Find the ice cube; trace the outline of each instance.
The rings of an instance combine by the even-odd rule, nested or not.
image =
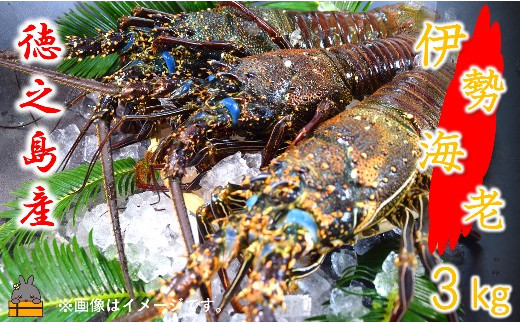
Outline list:
[[[101,221],[96,222],[93,228],[93,241],[95,245],[99,247],[103,252],[107,247],[115,244],[115,241],[112,229],[112,224],[108,221],[99,220]]]
[[[83,151],[82,162],[87,163],[91,162],[91,160],[94,154],[98,148],[98,140],[96,135],[88,135],[83,138]]]
[[[391,251],[384,261],[382,265],[382,271],[377,274],[374,280],[374,284],[377,292],[382,296],[387,297],[391,293],[398,289],[398,269],[395,264],[395,260],[398,256],[397,252]],[[415,269],[415,277],[424,275],[425,271],[424,267],[419,259],[416,255],[417,264],[419,265]]]
[[[344,271],[348,268],[357,265],[357,257],[356,252],[347,248],[345,248],[331,254],[331,259],[333,272],[339,277],[341,277]]]
[[[398,289],[397,272],[390,273],[384,272],[379,272],[376,276],[374,280],[375,289],[379,295],[386,297],[390,294]]]
[[[312,300],[309,295],[285,295],[284,300],[286,307],[285,312],[282,308],[278,308],[275,312],[275,316],[278,320],[283,321],[303,321],[303,319],[307,318],[311,315]]]
[[[160,263],[156,259],[152,259],[146,258],[141,264],[140,269],[139,267],[138,277],[146,283],[148,283],[153,280],[157,278],[161,273],[161,269],[163,269],[164,268],[159,268]],[[169,259],[165,257],[160,260],[161,261],[169,261]]]
[[[397,257],[398,256],[396,252],[395,251],[391,251],[388,256],[387,256],[383,262],[382,267],[383,271],[387,273],[392,273],[397,271],[395,264],[395,260]]]
[[[181,308],[178,314],[179,318],[181,322],[206,322],[206,313],[204,310],[204,304],[198,292],[196,294],[189,298],[183,301]]]
[[[301,39],[302,38],[301,34],[301,30],[298,28],[297,28],[290,34],[289,38],[290,42],[293,47],[296,46]]]
[[[149,141],[145,140],[145,141],[133,144],[119,149],[113,152],[113,159],[116,160],[127,158],[133,158],[134,160],[138,160],[142,158],[144,155],[146,151],[149,144]],[[114,142],[118,140],[113,140]]]
[[[354,319],[359,319],[370,311],[363,305],[363,297],[364,296],[360,295],[363,291],[362,287],[356,286],[350,286],[344,289],[336,288],[331,291],[330,300],[330,308],[332,313],[340,315],[347,318]]]
[[[249,159],[243,158],[241,152],[235,154],[225,158],[218,163],[201,179],[200,184],[201,185],[205,202],[209,202],[212,193],[215,187],[220,186],[224,186],[228,183],[240,184],[246,175],[253,175],[259,172],[258,168],[262,157],[256,156],[260,154],[246,157]],[[254,169],[250,167],[254,165]]]
[[[232,316],[231,314],[229,321],[232,322],[244,322],[248,319],[247,318],[245,314],[235,313]]]
[[[165,322],[179,322],[178,314],[171,311],[170,311],[165,315],[163,316],[162,321]]]
[[[397,269],[395,265],[395,260],[398,255],[392,250],[383,262],[382,267],[382,271],[377,274],[374,281],[375,288],[379,295],[386,297],[391,293],[397,290],[398,286],[397,277],[398,279],[398,274]]]
[[[262,162],[262,155],[259,153],[255,153],[257,154],[245,154],[244,157],[247,166],[252,169],[252,172],[256,172],[260,167]]]
[[[321,296],[323,293],[327,292],[331,289],[331,285],[327,279],[323,277],[325,275],[321,269],[320,269],[315,272],[304,278],[297,281],[299,288],[304,292],[317,297]]]
[[[57,148],[60,158],[63,158],[68,152],[72,146],[75,140],[79,135],[80,131],[77,125],[73,124],[69,124],[68,126],[62,129],[57,129],[53,131],[50,135],[50,139]],[[67,168],[72,168],[78,165],[82,161],[82,156],[78,158],[77,156],[80,155],[76,150],[72,156],[72,158],[67,165]]]

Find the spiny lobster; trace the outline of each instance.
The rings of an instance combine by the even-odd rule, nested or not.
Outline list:
[[[317,49],[283,50],[256,55],[239,59],[231,65],[226,67],[207,83],[186,94],[183,110],[194,109],[194,113],[184,122],[174,129],[170,135],[162,140],[154,152],[151,163],[165,165],[162,171],[164,181],[169,188],[178,214],[187,214],[182,199],[180,183],[186,166],[201,160],[200,155],[214,154],[210,139],[229,138],[233,135],[244,136],[246,140],[228,140],[228,145],[220,149],[245,149],[253,139],[269,138],[263,154],[264,161],[270,160],[286,139],[300,140],[320,122],[336,114],[354,98],[361,99],[392,79],[398,73],[411,69],[414,64],[413,37],[400,35],[386,39],[370,41],[359,45],[351,44],[332,47],[322,50]],[[188,251],[194,239],[187,237]]]
[[[310,137],[289,148],[277,158],[259,175],[245,178],[241,185],[231,185],[215,191],[212,202],[198,210],[200,226],[206,232],[205,241],[190,254],[187,266],[167,281],[157,294],[157,302],[165,304],[179,304],[179,300],[188,298],[196,287],[205,285],[220,268],[226,268],[234,258],[241,257],[242,266],[218,308],[224,307],[234,294],[241,280],[248,274],[250,283],[236,296],[247,304],[244,309],[250,321],[274,321],[273,311],[283,303],[288,281],[317,268],[324,254],[342,246],[355,244],[358,239],[377,233],[384,221],[402,229],[402,241],[397,262],[400,290],[390,320],[400,320],[413,297],[414,269],[417,265],[415,254],[419,255],[428,272],[441,261],[436,254],[429,253],[427,245],[428,227],[427,210],[430,172],[420,173],[416,165],[420,155],[419,141],[423,130],[433,130],[437,126],[445,94],[454,72],[454,67],[450,64],[436,71],[424,71],[419,68],[400,75],[360,103],[318,126]],[[171,306],[159,311],[157,307],[145,312],[130,314],[127,319],[142,320],[177,309]],[[305,268],[296,268],[295,264],[304,258],[315,259]],[[456,313],[449,316],[456,320]]]

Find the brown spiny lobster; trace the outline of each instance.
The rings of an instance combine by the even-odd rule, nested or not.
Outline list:
[[[184,98],[187,102],[183,107],[187,110],[196,110],[191,116],[172,131],[170,135],[162,140],[156,149],[152,158],[152,164],[163,164],[163,178],[171,193],[177,213],[187,217],[183,203],[180,183],[186,167],[199,159],[200,153],[212,155],[211,140],[238,135],[247,139],[238,141],[228,140],[229,149],[240,149],[248,146],[249,140],[269,137],[264,153],[264,161],[270,160],[286,139],[300,140],[317,124],[338,113],[354,98],[361,99],[392,79],[398,73],[411,69],[414,64],[413,38],[404,34],[393,37],[358,44],[349,44],[322,49],[282,50],[241,58],[217,73],[212,81],[198,88]],[[186,237],[189,251],[194,238]]]
[[[415,254],[419,255],[427,270],[431,270],[440,260],[436,254],[430,254],[427,245],[428,226],[427,211],[430,174],[419,172],[416,165],[420,154],[421,131],[436,128],[445,94],[454,72],[453,66],[448,65],[436,71],[414,70],[400,75],[360,103],[318,126],[310,137],[299,142],[270,163],[261,174],[253,177],[246,177],[241,185],[231,185],[216,191],[211,203],[199,209],[200,227],[207,229],[204,242],[190,254],[187,266],[167,281],[157,294],[156,303],[179,305],[179,300],[184,300],[198,287],[207,283],[220,268],[226,268],[234,258],[239,257],[243,264],[219,308],[225,305],[233,295],[242,278],[249,276],[248,286],[236,296],[246,302],[245,311],[250,321],[274,321],[273,310],[282,305],[289,280],[299,276],[303,270],[294,266],[299,259],[315,259],[304,269],[311,270],[319,266],[321,257],[339,247],[355,244],[358,239],[375,234],[384,221],[402,229],[402,242],[397,263],[399,275],[399,293],[390,320],[400,320],[413,297],[414,269],[417,265]],[[164,314],[175,307],[155,308],[148,311],[131,313],[127,318],[141,320]],[[451,318],[456,319],[455,312]]]
[[[88,91],[96,91],[103,94],[100,103],[64,161],[66,163],[85,131],[96,121],[101,145],[94,156],[93,161],[101,156],[105,183],[105,190],[113,223],[119,257],[123,268],[127,288],[132,296],[131,284],[127,269],[119,226],[111,158],[111,148],[118,148],[144,139],[165,120],[175,129],[181,124],[189,125],[193,118],[184,121],[192,113],[200,109],[200,103],[190,100],[215,85],[219,88],[212,95],[213,100],[224,92],[235,89],[237,85],[232,73],[222,71],[239,66],[245,59],[234,62],[236,57],[287,47],[284,38],[299,30],[303,36],[293,46],[304,48],[310,46],[325,46],[337,42],[360,41],[388,35],[412,28],[431,16],[431,11],[400,5],[391,6],[367,14],[347,15],[336,13],[311,13],[299,15],[292,13],[267,13],[261,10],[249,9],[240,4],[234,3],[215,10],[174,16],[141,8],[134,10],[135,17],[121,19],[121,30],[109,32],[98,40],[89,40],[72,37],[69,41],[70,53],[74,58],[99,53],[119,52],[126,65],[100,82],[71,77],[40,68],[20,65],[10,53],[3,53],[0,64],[15,70],[46,76],[55,81]],[[359,75],[367,80],[358,80],[364,90],[358,90],[349,85],[353,95],[369,93],[374,90],[395,72],[411,62],[405,35],[397,40],[390,41],[397,50],[389,50],[377,45],[360,45],[361,52],[351,54],[360,65]],[[294,124],[307,121],[303,118],[296,120],[286,119],[272,127],[274,131],[268,143],[271,153],[280,143],[283,131],[299,129]],[[221,27],[221,15],[235,19],[224,34],[198,27],[208,14],[213,15],[212,22]],[[110,135],[119,128],[123,130],[137,127],[137,134],[119,143],[111,144]],[[251,35],[236,31],[234,27],[248,25],[237,21],[255,22],[246,30],[261,35],[263,46],[248,43]],[[323,103],[312,124],[321,120],[335,109],[329,109],[336,99],[345,100],[336,95]],[[125,112],[122,118],[110,129],[119,102],[125,106]],[[242,145],[232,141],[226,141],[223,146],[235,149],[247,149],[247,141]],[[214,60],[207,64],[208,59],[221,58],[223,53],[231,54],[232,58],[220,63]],[[374,60],[382,70],[372,68],[361,62]],[[164,143],[154,161],[163,163]],[[255,93],[260,99],[263,85],[257,83]],[[365,51],[366,46],[374,46],[378,52]],[[250,133],[264,126],[253,124]],[[211,67],[218,70],[218,77],[212,76]],[[178,188],[176,206],[184,203],[177,198],[181,192]],[[228,107],[220,110],[225,114],[231,111]],[[312,117],[312,110],[306,109],[305,114]],[[304,127],[303,135],[311,127]],[[150,17],[154,24],[150,28]],[[328,55],[324,52],[316,56]],[[195,153],[190,150],[186,155]],[[231,82],[225,81],[227,76]]]

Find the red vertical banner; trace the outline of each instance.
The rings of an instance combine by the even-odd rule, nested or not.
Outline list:
[[[460,162],[464,165],[464,173],[445,174],[439,167],[434,166],[430,190],[429,215],[430,220],[429,239],[428,244],[431,252],[437,248],[439,254],[443,253],[448,243],[451,249],[455,247],[461,233],[465,236],[469,234],[472,225],[463,225],[462,219],[466,214],[460,205],[466,201],[469,193],[474,193],[478,185],[482,185],[483,179],[488,169],[492,154],[494,144],[496,128],[496,114],[487,115],[482,110],[471,113],[466,112],[466,106],[470,103],[461,90],[461,79],[464,73],[475,67],[485,70],[492,67],[502,74],[504,65],[501,50],[501,39],[500,26],[496,22],[490,25],[490,13],[489,8],[486,4],[481,10],[472,37],[464,43],[459,54],[454,77],[448,88],[442,110],[439,127],[451,132],[457,132],[462,135],[461,146],[467,153],[467,157]]]

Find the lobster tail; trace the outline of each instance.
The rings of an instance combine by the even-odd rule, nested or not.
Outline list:
[[[410,4],[400,3],[398,4],[388,5],[365,12],[354,13],[338,12],[299,12],[289,11],[285,13],[291,22],[290,24],[296,26],[296,31],[301,33],[300,41],[293,43],[294,47],[299,48],[323,48],[350,43],[359,43],[376,39],[385,38],[405,32],[415,32],[416,26],[422,27],[422,21],[434,19],[434,12],[426,7],[420,6],[414,6]]]
[[[330,59],[335,62],[335,66],[342,68],[341,74],[345,76],[349,87],[354,98],[361,100],[365,95],[373,93],[374,91],[390,81],[397,73],[406,71],[413,67],[415,54],[413,48],[414,41],[411,37],[404,35],[399,35],[386,39],[376,40],[357,45],[356,44],[332,47],[324,51]]]

